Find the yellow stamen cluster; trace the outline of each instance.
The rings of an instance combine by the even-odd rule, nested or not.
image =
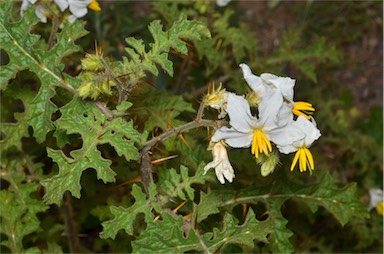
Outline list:
[[[272,148],[271,144],[269,140],[266,136],[262,131],[261,129],[255,129],[254,132],[251,147],[251,152],[257,159],[259,156],[259,154],[263,153],[267,156],[269,152],[272,152]]]
[[[376,207],[376,210],[379,215],[383,215],[384,205],[384,201],[382,201],[378,203]]]
[[[297,116],[303,116],[307,119],[310,120],[310,119],[309,115],[313,113],[315,110],[311,104],[307,102],[299,101],[294,103],[294,107],[292,109],[292,113],[296,115]]]
[[[101,10],[99,3],[95,0],[91,0],[93,1],[88,5],[88,8],[97,12],[100,12]]]
[[[303,146],[298,149],[294,157],[290,170],[293,171],[297,163],[298,160],[299,162],[299,168],[300,172],[302,172],[306,171],[307,167],[307,164],[310,169],[310,170],[314,170],[314,160],[312,155],[310,151],[307,147]]]

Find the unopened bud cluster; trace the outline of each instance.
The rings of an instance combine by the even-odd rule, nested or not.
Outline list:
[[[80,96],[84,98],[89,97],[95,99],[101,95],[111,95],[111,87],[115,85],[113,78],[107,72],[105,68],[105,64],[109,64],[102,57],[102,53],[98,53],[94,54],[86,54],[85,58],[81,60],[81,63],[83,70],[82,74],[80,75],[81,81],[81,85],[77,90]]]

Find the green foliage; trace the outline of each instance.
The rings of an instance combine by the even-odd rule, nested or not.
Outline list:
[[[269,59],[265,60],[268,65],[275,65],[279,63],[289,63],[300,70],[307,78],[314,82],[317,82],[316,70],[316,66],[322,63],[331,62],[333,63],[338,62],[340,57],[335,45],[330,45],[326,43],[325,38],[321,37],[317,39],[309,46],[305,47],[301,46],[302,36],[300,30],[287,30],[283,35],[281,39],[281,46]]]
[[[25,166],[32,166],[28,169],[33,173],[33,166],[28,164],[24,165],[24,159],[19,161],[15,160],[6,162],[6,167],[1,172],[1,178],[9,183],[9,187],[0,191],[1,216],[0,233],[6,236],[6,238],[2,238],[0,244],[7,247],[10,250],[15,253],[28,252],[37,252],[40,250],[36,247],[26,248],[28,246],[23,246],[23,239],[28,235],[36,232],[40,230],[40,221],[36,214],[43,212],[48,209],[48,205],[43,204],[38,198],[31,196],[37,193],[38,188],[38,184],[29,180],[23,171]]]
[[[155,42],[149,44],[150,50],[146,52],[144,41],[130,37],[125,40],[129,47],[125,49],[130,58],[124,58],[123,72],[128,74],[129,80],[127,85],[135,85],[141,78],[145,77],[145,70],[156,76],[158,75],[158,71],[156,65],[158,65],[171,76],[173,75],[173,64],[168,58],[170,48],[171,48],[185,55],[188,51],[185,40],[200,40],[201,38],[210,37],[210,32],[206,27],[198,22],[187,20],[185,16],[181,15],[177,21],[172,26],[169,30],[163,32],[163,28],[159,21],[152,22],[149,26],[149,30]]]
[[[186,112],[195,112],[195,111],[191,104],[187,102],[180,96],[169,95],[164,92],[156,92],[156,93],[144,95],[142,102],[142,109],[139,111],[143,113],[141,114],[147,116],[144,129],[148,131],[152,131],[156,128],[160,128],[162,130],[166,130],[172,127],[176,127],[181,125],[186,122],[178,119],[181,113]]]
[[[47,203],[60,203],[62,196],[67,189],[76,197],[80,199],[80,191],[81,189],[80,180],[82,172],[88,168],[94,168],[97,172],[97,178],[102,180],[106,183],[115,181],[115,173],[110,167],[111,163],[110,160],[104,159],[96,146],[107,143],[111,144],[115,149],[119,156],[124,156],[127,161],[138,159],[138,151],[134,144],[136,141],[140,146],[143,142],[143,136],[134,129],[132,122],[128,123],[119,118],[109,121],[107,119],[94,104],[86,103],[75,97],[72,101],[60,109],[62,116],[55,123],[57,130],[64,130],[69,134],[80,133],[83,143],[82,148],[71,152],[70,157],[67,157],[62,151],[58,150],[48,149],[48,156],[52,158],[59,166],[59,174],[45,180],[42,183],[47,190],[46,194],[44,198]]]
[[[159,181],[160,182],[159,187],[160,192],[165,193],[171,197],[178,197],[184,200],[188,199],[193,200],[195,196],[194,193],[195,190],[190,186],[193,184],[203,184],[205,181],[202,168],[200,166],[199,168],[194,176],[190,177],[188,175],[188,168],[182,165],[180,168],[180,173],[179,175],[175,169],[167,169],[161,168],[158,173]]]
[[[180,229],[193,227],[190,225],[185,225],[189,222],[184,222],[181,217],[174,218],[168,213],[163,213],[163,219],[159,221],[149,223],[146,232],[141,235],[137,240],[133,242],[133,250],[137,253],[146,253],[150,252],[157,253],[177,253],[189,251],[203,251],[209,253],[217,252],[224,248],[229,244],[238,244],[252,248],[254,245],[254,240],[262,241],[266,241],[266,237],[271,229],[267,223],[258,221],[252,211],[249,211],[243,224],[239,225],[237,220],[231,215],[227,213],[224,216],[222,229],[214,228],[212,232],[207,232],[202,235],[195,229],[187,230],[185,233]]]
[[[136,201],[133,205],[128,208],[110,206],[111,211],[115,218],[109,221],[102,223],[104,229],[100,236],[102,238],[114,238],[120,229],[124,229],[127,234],[133,235],[134,230],[133,223],[137,215],[141,213],[145,214],[145,220],[147,223],[155,218],[152,212],[152,207],[156,207],[159,211],[158,205],[156,205],[155,189],[155,185],[150,186],[150,195],[149,199],[146,199],[146,195],[142,192],[140,187],[137,185],[133,185],[132,190],[132,195]]]
[[[215,253],[221,252],[246,253],[266,252],[279,253],[306,252],[382,252],[382,218],[375,211],[367,212],[369,188],[382,188],[382,109],[378,107],[363,111],[353,100],[353,94],[341,89],[340,72],[348,68],[345,57],[340,57],[346,43],[357,42],[374,23],[365,20],[362,10],[367,8],[368,18],[376,17],[381,3],[342,4],[350,15],[344,16],[338,6],[325,7],[316,2],[306,5],[307,16],[289,17],[303,26],[285,26],[282,34],[271,28],[274,41],[259,34],[258,19],[253,23],[245,22],[249,3],[232,1],[227,7],[218,7],[214,1],[154,1],[149,9],[148,2],[100,2],[103,12],[95,14],[89,11],[85,21],[66,22],[64,16],[49,15],[47,23],[39,23],[34,4],[18,17],[20,3],[4,0],[0,3],[0,54],[10,61],[0,63],[1,114],[0,199],[0,252],[28,253],[93,252],[178,253],[184,252]],[[205,163],[213,159],[207,148],[213,129],[224,124],[214,113],[198,105],[212,80],[223,82],[228,91],[244,91],[245,84],[238,66],[240,62],[248,63],[257,74],[268,72],[291,77],[305,84],[294,91],[302,98],[310,98],[315,106],[317,123],[323,135],[320,142],[311,150],[316,160],[316,170],[310,176],[288,171],[288,156],[281,155],[281,166],[267,177],[262,177],[254,157],[240,149],[227,149],[236,177],[232,183],[219,184],[212,169],[203,176]],[[258,12],[260,20],[278,11],[301,13],[303,4],[295,3],[288,8],[266,9],[266,14]],[[258,44],[271,42],[270,50],[262,52]],[[96,37],[96,54],[75,53],[81,50],[91,52]],[[341,13],[330,26],[325,25],[335,13]],[[353,66],[365,66],[364,62],[354,62]],[[276,4],[287,6],[283,1],[272,1]],[[335,34],[343,34],[345,38],[335,38]],[[350,24],[359,30],[354,34]],[[274,25],[266,19],[265,26]]]
[[[2,47],[8,55],[10,60],[6,66],[2,66],[0,72],[2,79],[0,85],[0,89],[3,90],[7,87],[7,81],[15,76],[17,72],[25,69],[29,69],[37,75],[41,83],[39,91],[34,98],[28,105],[29,108],[26,116],[28,123],[34,130],[34,136],[39,143],[43,142],[47,133],[54,129],[51,119],[51,115],[57,110],[57,106],[50,100],[55,96],[55,87],[66,87],[68,86],[61,72],[63,69],[64,65],[59,63],[64,57],[80,49],[74,43],[75,40],[83,36],[87,33],[83,28],[84,24],[79,22],[64,27],[62,31],[57,35],[57,43],[49,51],[33,48],[39,39],[39,35],[30,34],[31,27],[39,21],[32,9],[28,10],[20,21],[10,23],[8,22],[12,1],[5,1],[0,10],[1,19],[0,28],[0,40]]]
[[[270,221],[273,232],[269,238],[270,247],[273,252],[291,252],[295,249],[289,239],[293,234],[286,226],[288,221],[283,215],[281,210],[287,200],[292,199],[304,204],[310,208],[312,212],[316,212],[320,205],[325,208],[334,215],[341,225],[345,225],[353,216],[364,217],[368,216],[366,207],[357,200],[356,195],[356,186],[352,184],[343,188],[338,188],[329,174],[325,173],[322,179],[320,179],[318,184],[305,185],[293,183],[283,178],[276,179],[273,188],[269,187],[260,187],[257,189],[252,188],[243,190],[232,197],[230,192],[216,191],[210,191],[207,195],[203,195],[204,199],[198,206],[198,210],[201,214],[198,220],[202,221],[212,214],[217,213],[221,211],[212,207],[206,208],[211,205],[222,206],[233,206],[239,203],[247,203],[256,204],[259,202],[264,202],[267,208],[268,217],[267,221]]]

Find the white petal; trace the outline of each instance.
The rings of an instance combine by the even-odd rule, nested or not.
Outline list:
[[[253,132],[243,133],[236,130],[232,128],[223,127],[218,130],[214,134],[211,139],[213,142],[217,142],[221,140],[225,140],[226,143],[230,146],[234,148],[246,148],[250,146],[252,141],[253,136]]]
[[[291,102],[293,101],[293,97],[294,93],[293,89],[295,84],[295,80],[290,78],[291,77],[279,77],[272,74],[264,73],[266,74],[261,74],[260,77],[267,83],[274,86],[274,87],[278,89],[284,98]]]
[[[216,168],[216,175],[220,182],[223,184],[226,183],[224,182],[223,175],[225,179],[227,179],[231,184],[235,176],[234,173],[234,171],[228,159],[228,157],[225,161],[224,159],[221,164],[217,167]]]
[[[378,203],[382,201],[384,199],[383,196],[383,190],[376,188],[369,190],[370,200],[370,205],[368,209],[371,210],[371,209],[376,207]]]
[[[295,122],[294,125],[303,132],[304,132],[306,136],[304,142],[306,146],[309,146],[322,135],[321,134],[320,132],[312,122],[308,120],[303,116],[299,116]]]
[[[62,13],[65,9],[67,9],[69,5],[68,3],[68,0],[54,0],[54,1],[59,7]]]
[[[284,154],[288,154],[292,152],[297,151],[298,147],[300,147],[303,145],[305,137],[305,133],[295,127],[293,123],[285,126],[281,128],[277,128],[272,130],[267,133],[267,137],[274,143],[275,143],[280,152]]]
[[[215,171],[216,176],[219,181],[221,184],[225,184],[224,176],[223,175],[221,171],[216,168]]]
[[[255,124],[256,125],[257,124],[257,120],[253,117],[251,113],[249,103],[244,97],[236,95],[232,93],[228,94],[226,110],[229,116],[230,120],[230,124],[232,127],[240,132],[248,132],[252,130]]]
[[[266,95],[263,99],[259,105],[259,118],[261,123],[268,129],[274,128],[277,124],[276,123],[276,118],[279,113],[279,112],[283,105],[283,98],[279,92],[275,89],[274,88],[274,92],[271,92]],[[268,127],[266,126],[269,125]]]
[[[68,19],[69,23],[73,24],[72,23],[74,22],[76,22],[74,21],[78,18],[76,16],[72,15],[70,15]]]
[[[244,78],[252,90],[259,94],[263,92],[264,90],[262,80],[261,78],[253,74],[251,70],[248,65],[247,65],[243,63],[238,66],[242,69],[242,70]]]
[[[77,18],[79,18],[85,16],[88,11],[87,7],[91,0],[83,0],[85,1],[79,0],[68,0],[70,12]]]
[[[213,168],[217,168],[215,167],[220,163],[216,161],[213,161],[209,163],[204,167],[204,171],[203,175],[205,175],[209,170],[209,169]]]
[[[42,6],[38,5],[37,4],[35,11],[36,16],[39,17],[39,18],[42,23],[46,23],[47,22],[47,18],[45,14],[45,10]]]
[[[27,0],[23,0],[22,3],[20,10],[20,16],[23,16],[23,12],[31,5],[29,1]]]

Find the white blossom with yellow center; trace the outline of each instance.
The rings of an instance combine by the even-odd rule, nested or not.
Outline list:
[[[304,138],[304,134],[300,132],[294,131],[294,126],[288,124],[282,127],[275,124],[274,121],[269,121],[270,113],[259,111],[260,119],[252,116],[248,102],[244,97],[229,93],[227,100],[227,105],[226,110],[230,119],[230,128],[226,127],[221,128],[215,132],[211,139],[214,143],[223,140],[230,146],[234,148],[244,148],[251,147],[251,152],[257,159],[261,153],[267,155],[272,151],[271,141],[276,144],[287,145],[296,140]],[[273,101],[271,101],[271,107],[265,107],[264,110],[268,110],[275,111]]]
[[[281,153],[288,154],[294,152],[296,152],[290,168],[291,172],[295,167],[298,162],[300,172],[306,171],[307,167],[311,170],[314,170],[314,160],[309,148],[315,140],[316,140],[321,136],[320,132],[317,128],[315,122],[307,120],[304,116],[299,116],[296,121],[291,124],[294,129],[289,135],[300,136],[301,133],[302,138],[293,140],[293,142],[285,144],[280,143],[276,143],[277,147]]]
[[[271,115],[270,120],[275,121],[280,126],[284,125],[293,118],[293,115],[299,116],[302,115],[308,120],[310,120],[310,116],[315,110],[311,104],[307,102],[294,102],[293,98],[294,96],[294,92],[295,80],[289,77],[280,77],[272,74],[266,73],[261,74],[260,77],[254,75],[248,65],[243,63],[239,65],[243,72],[244,78],[251,89],[262,98],[258,106],[261,112],[266,112],[263,107],[270,107],[270,101],[273,101],[275,105],[275,111],[268,111]]]
[[[71,14],[68,19],[71,24],[78,18],[80,18],[86,15],[88,11],[88,8],[95,11],[102,11],[97,0],[52,0],[59,8],[61,12],[64,12],[68,7]],[[31,5],[36,5],[36,9],[35,13],[40,19],[41,23],[47,23],[47,16],[52,15],[50,12],[49,2],[43,4],[35,0],[23,0],[21,5],[20,12],[21,16],[23,16],[23,12]]]

